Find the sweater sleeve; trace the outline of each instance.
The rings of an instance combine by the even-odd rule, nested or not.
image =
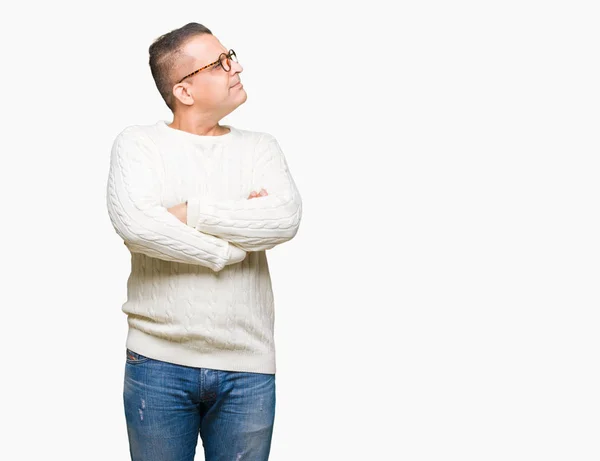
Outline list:
[[[205,266],[216,272],[221,270],[226,265],[238,262],[245,258],[246,253],[223,239],[194,230],[182,222],[161,205],[160,198],[163,179],[162,159],[155,144],[145,132],[137,126],[131,126],[124,129],[116,138],[112,146],[106,193],[106,202],[112,225],[132,253],[140,253],[163,260]]]
[[[269,195],[249,199],[245,197],[238,200],[217,201],[199,196],[188,198],[188,225],[200,231],[220,237],[247,251],[258,251],[270,249],[293,238],[299,229],[302,213],[302,204],[301,197],[291,174],[284,154],[276,138],[267,133],[263,133],[257,143],[253,162],[252,187],[247,191],[248,197],[253,190],[259,192],[263,187]]]

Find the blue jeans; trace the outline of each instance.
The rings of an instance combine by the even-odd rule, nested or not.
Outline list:
[[[193,461],[199,434],[202,441],[206,461],[268,461],[275,413],[275,374],[239,372],[184,366],[149,358],[126,348],[126,359],[123,396],[130,451],[132,461]]]

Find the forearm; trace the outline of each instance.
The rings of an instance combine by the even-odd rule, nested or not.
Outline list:
[[[254,237],[250,238],[237,235],[232,235],[225,233],[221,233],[217,236],[229,242],[235,246],[247,252],[253,252],[267,250],[271,249],[278,245],[286,242],[292,239],[295,235],[279,237]]]
[[[301,221],[302,211],[302,204],[300,194],[295,190],[290,195],[277,197],[272,195],[255,198],[248,200],[211,202],[205,199],[195,197],[188,199],[187,223],[199,231],[220,237],[248,251],[258,251],[258,249],[267,249],[291,239],[296,235]]]

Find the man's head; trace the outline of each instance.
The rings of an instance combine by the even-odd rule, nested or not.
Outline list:
[[[158,89],[165,102],[172,112],[178,111],[183,112],[191,110],[207,114],[217,121],[224,117],[246,101],[247,95],[242,85],[233,86],[240,81],[240,74],[243,70],[242,66],[233,59],[223,59],[219,62],[220,56],[229,52],[212,33],[209,29],[199,23],[190,23],[161,36],[153,42],[149,49],[150,58],[149,62],[152,74]],[[215,61],[218,63],[186,78],[185,76]],[[228,71],[219,63],[230,66]]]

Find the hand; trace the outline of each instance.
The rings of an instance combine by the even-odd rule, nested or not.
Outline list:
[[[185,224],[187,224],[187,203],[184,202],[176,205],[170,208],[167,210]]]
[[[268,195],[267,191],[263,188],[258,193],[254,191],[249,195],[248,199],[255,198],[262,196],[266,196]]]

